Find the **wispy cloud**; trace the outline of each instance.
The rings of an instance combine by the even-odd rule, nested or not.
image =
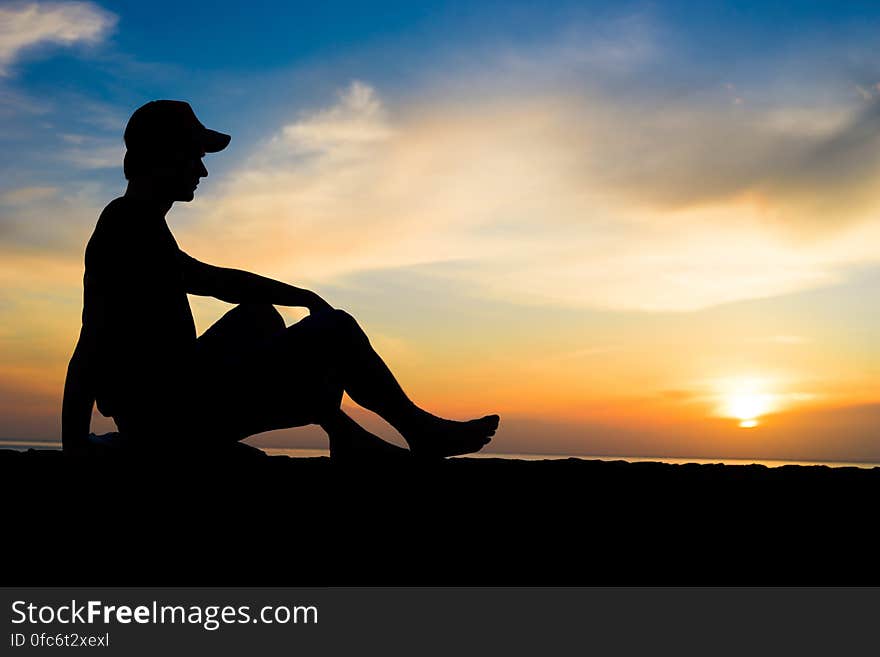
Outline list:
[[[35,186],[33,187],[25,187],[13,189],[0,194],[0,203],[12,205],[24,205],[53,198],[58,194],[58,188],[49,186]]]
[[[751,110],[748,118],[716,112],[717,107],[670,103],[660,112],[648,112],[597,92],[588,99],[568,94],[515,95],[498,100],[451,96],[443,102],[386,101],[365,82],[354,82],[328,107],[299,112],[222,183],[220,196],[195,203],[184,245],[193,244],[206,257],[227,261],[232,252],[241,266],[255,263],[280,275],[329,280],[358,270],[401,267],[446,261],[453,263],[442,275],[459,279],[477,293],[507,300],[637,310],[689,310],[745,299],[767,297],[841,281],[849,267],[878,260],[869,245],[878,237],[878,226],[856,220],[874,198],[836,207],[837,225],[819,240],[808,238],[814,217],[804,210],[824,193],[835,199],[868,179],[871,158],[845,135],[863,133],[863,114],[828,116],[817,109],[799,134],[778,119],[778,110]],[[852,178],[830,176],[826,184],[812,174],[826,156],[850,167]],[[796,240],[788,226],[801,227]]]
[[[812,341],[806,337],[798,335],[774,335],[765,337],[752,339],[752,341],[766,343],[784,345],[803,345],[808,344]]]
[[[117,143],[102,139],[91,139],[81,145],[68,148],[60,152],[59,158],[80,169],[94,169],[121,168],[125,152],[125,148],[119,139]]]
[[[813,103],[720,81],[677,97],[658,89],[655,78],[671,55],[653,23],[639,16],[594,31],[462,63],[438,76],[433,72],[405,96],[388,96],[366,81],[352,81],[327,105],[293,109],[219,184],[212,177],[206,186],[213,194],[175,212],[181,220],[180,242],[197,256],[290,278],[329,282],[358,271],[450,263],[439,275],[462,282],[475,294],[527,303],[638,310],[691,310],[738,300],[773,296],[842,281],[850,268],[878,261],[871,248],[880,231],[875,222],[865,221],[880,205],[871,183],[880,170],[875,126],[880,105],[859,100]],[[76,136],[56,156],[82,169],[118,167],[123,150],[118,142]],[[120,131],[123,120],[114,115],[107,121]],[[742,94],[749,96],[747,105],[729,102]],[[23,225],[14,213],[4,223]]]
[[[51,107],[51,103],[44,100],[39,100],[31,97],[19,91],[0,86],[0,117],[5,118],[21,114],[36,115],[42,115],[47,113]],[[0,136],[7,136],[6,131],[0,129]]]
[[[290,154],[339,154],[340,150],[346,153],[355,148],[386,140],[391,134],[385,115],[385,109],[371,86],[355,80],[345,91],[339,94],[339,102],[328,109],[305,115],[300,119],[283,127],[280,135],[273,140],[272,144],[276,152],[281,151]]]
[[[0,252],[11,263],[17,254],[41,254],[48,261],[81,262],[82,250],[102,206],[108,200],[101,197],[99,186],[93,183],[81,183],[75,191],[53,186],[29,186],[10,189],[0,194]],[[8,282],[13,285],[11,277]]]
[[[78,43],[94,44],[100,41],[116,25],[116,16],[92,3],[84,2],[24,2],[0,7],[0,75],[9,75],[10,67],[26,49],[39,45],[50,44],[68,46]]]

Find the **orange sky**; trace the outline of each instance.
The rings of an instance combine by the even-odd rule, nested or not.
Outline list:
[[[276,113],[257,136],[205,160],[213,174],[200,187],[196,202],[176,205],[167,218],[182,248],[203,261],[251,270],[315,290],[357,317],[415,400],[434,412],[458,418],[498,411],[503,424],[492,448],[504,452],[854,460],[880,460],[880,441],[872,437],[880,407],[880,335],[872,306],[880,276],[876,140],[873,136],[880,99],[870,89],[833,96],[813,88],[785,94],[766,82],[747,93],[723,78],[694,95],[633,98],[612,85],[594,85],[584,92],[543,82],[579,55],[563,47],[545,49],[533,60],[500,57],[425,78],[410,89],[387,93],[369,79],[335,79],[330,92]],[[5,229],[0,238],[0,438],[57,440],[63,374],[77,334],[81,300],[82,251],[102,206],[125,189],[121,174],[110,184],[86,168],[73,188],[47,176],[0,192]],[[318,429],[301,429],[263,437],[264,444],[322,446]],[[219,301],[190,298],[201,331],[229,308]],[[630,53],[647,78],[654,50]],[[369,426],[396,440],[390,428],[359,414]],[[303,316],[300,310],[285,309],[289,323]],[[108,420],[96,417],[97,430],[112,428]]]

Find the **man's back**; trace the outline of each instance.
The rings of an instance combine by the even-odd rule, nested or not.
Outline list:
[[[121,197],[111,202],[102,213],[86,249],[85,262],[83,326],[93,336],[96,347],[96,398],[99,410],[106,416],[139,416],[167,404],[175,393],[175,384],[182,384],[190,365],[196,337],[196,332],[184,285],[180,251],[166,224],[161,208],[152,203]]]

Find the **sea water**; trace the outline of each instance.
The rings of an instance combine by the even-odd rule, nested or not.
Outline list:
[[[660,462],[672,464],[709,464],[742,465],[756,464],[771,467],[777,467],[789,465],[810,466],[822,465],[832,467],[847,467],[870,468],[880,467],[880,463],[864,462],[782,460],[764,459],[701,458],[681,457],[609,455],[566,454],[516,453],[480,452],[468,456],[472,458],[501,458],[533,461],[574,458],[589,460],[640,462]],[[272,456],[281,455],[298,458],[327,457],[329,453],[328,449],[310,448],[298,448],[258,447]],[[61,442],[35,441],[0,440],[0,449],[26,450],[31,449],[61,449]]]

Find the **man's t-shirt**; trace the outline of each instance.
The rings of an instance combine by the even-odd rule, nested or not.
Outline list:
[[[196,342],[196,331],[184,284],[183,255],[171,233],[160,209],[153,204],[121,197],[111,202],[102,213],[86,249],[85,262],[83,325],[93,336],[97,354],[95,366],[96,400],[100,413],[116,418],[117,424],[150,425],[169,412],[174,413],[187,391]]]

